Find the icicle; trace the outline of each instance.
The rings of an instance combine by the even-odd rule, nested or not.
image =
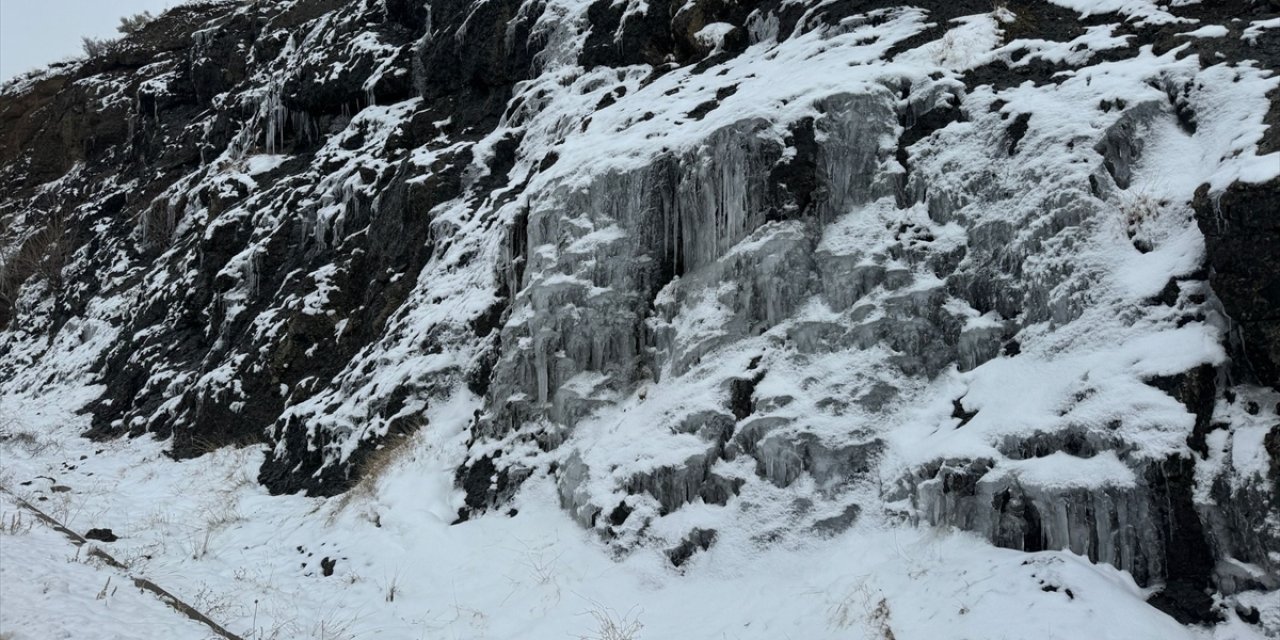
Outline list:
[[[165,241],[172,241],[177,225],[177,221],[178,217],[175,205],[170,199],[166,203],[165,237]]]
[[[277,150],[277,138],[283,143],[284,116],[282,112],[278,90],[272,87],[265,96],[261,112],[263,117],[266,121],[266,142],[268,154],[275,154]]]
[[[534,341],[534,356],[537,379],[537,384],[538,400],[539,404],[546,404],[548,397],[549,378],[548,371],[548,365],[546,353],[545,337],[541,335],[537,335]]]
[[[255,248],[245,262],[244,280],[246,287],[246,292],[249,297],[257,297],[259,290],[259,263],[260,259],[258,253]]]
[[[150,223],[150,207],[140,213],[140,224],[139,231],[141,244],[145,246],[149,242],[151,224]]]
[[[1215,221],[1219,230],[1223,229],[1227,226],[1227,222],[1221,208],[1221,199],[1224,192],[1220,190],[1211,194],[1210,198],[1215,217]]]
[[[206,151],[208,146],[208,139],[212,126],[212,120],[206,119],[202,124],[202,132],[201,139],[198,145],[201,165],[207,165]],[[232,155],[237,155],[233,146]],[[235,144],[233,140],[233,145]]]
[[[327,244],[325,241],[325,233],[326,223],[322,215],[323,207],[314,211],[312,215],[312,237],[319,250],[323,250],[327,249]]]

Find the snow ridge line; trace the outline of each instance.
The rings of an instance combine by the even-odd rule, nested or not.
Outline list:
[[[245,639],[231,632],[173,594],[148,579],[134,576],[127,566],[99,548],[93,546],[87,555],[101,559],[104,563],[125,573],[126,577],[130,579],[136,587],[149,592],[162,602],[187,617],[208,627],[217,634],[228,640],[243,640]],[[28,511],[38,519],[66,537],[78,546],[89,543],[88,539],[72,530],[11,491],[6,487],[0,484],[0,492],[10,496],[18,506]]]

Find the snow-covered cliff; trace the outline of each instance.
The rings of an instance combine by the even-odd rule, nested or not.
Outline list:
[[[451,521],[505,518],[515,504],[548,495],[615,558],[657,549],[675,571],[717,545],[745,553],[841,536],[860,526],[957,528],[1023,553],[1063,550],[1126,572],[1156,607],[1184,623],[1251,620],[1280,634],[1280,568],[1280,128],[1280,6],[1266,0],[1221,2],[1066,0],[908,2],[665,0],[261,0],[193,3],[171,11],[102,56],[15,79],[0,93],[0,385],[11,408],[60,395],[85,412],[84,435],[100,440],[151,435],[179,460],[231,446],[266,445],[257,479],[274,494],[340,495],[408,444],[453,434]]]

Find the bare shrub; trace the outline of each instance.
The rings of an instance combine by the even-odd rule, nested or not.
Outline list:
[[[62,286],[62,270],[70,257],[71,243],[67,235],[68,230],[63,216],[51,216],[45,226],[31,235],[9,255],[0,256],[0,302],[12,306],[16,303],[22,286],[33,275],[45,280],[56,290]]]
[[[200,582],[198,589],[192,598],[191,605],[200,612],[215,619],[237,617],[244,615],[246,608],[234,594],[214,589],[204,582]]]
[[[86,56],[91,59],[97,59],[105,57],[118,51],[121,46],[120,42],[114,39],[108,38],[98,38],[82,37],[82,48]]]
[[[135,34],[156,18],[148,11],[144,11],[133,15],[121,17],[120,22],[117,28],[118,32],[127,35]]]

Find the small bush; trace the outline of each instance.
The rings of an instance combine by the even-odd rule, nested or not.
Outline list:
[[[127,35],[135,34],[156,18],[148,10],[143,12],[129,16],[121,17],[117,30],[121,33]]]
[[[91,59],[97,59],[105,57],[118,51],[121,46],[118,40],[107,38],[101,38],[101,39],[86,37],[82,37],[82,47],[86,56]]]
[[[64,219],[59,216],[53,216],[44,227],[30,236],[12,254],[0,256],[0,304],[14,306],[22,285],[29,277],[36,276],[46,279],[54,289],[62,286],[61,272],[70,256],[71,248]]]

